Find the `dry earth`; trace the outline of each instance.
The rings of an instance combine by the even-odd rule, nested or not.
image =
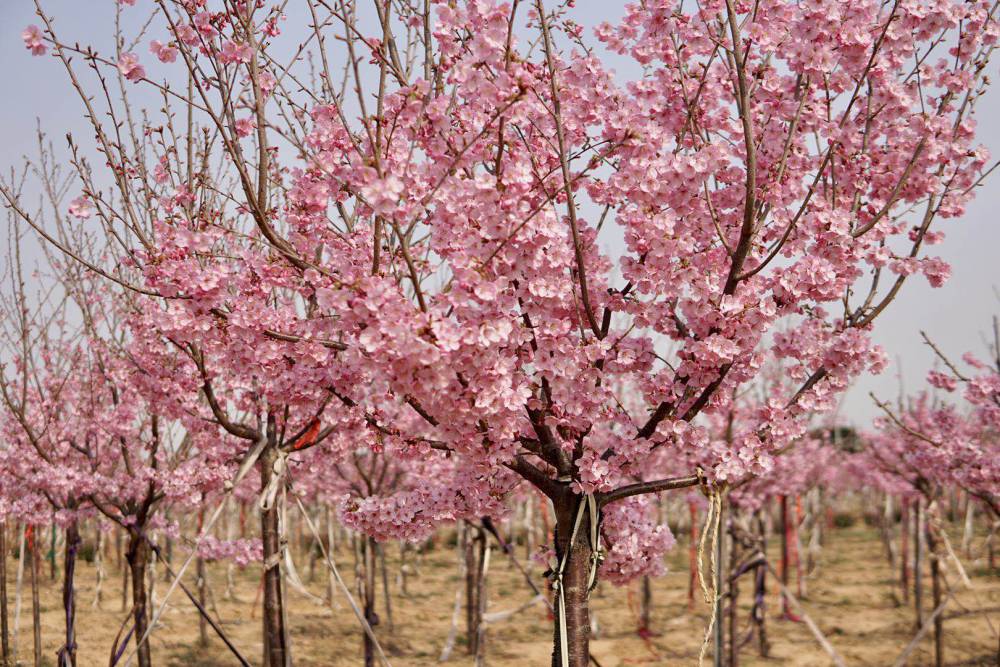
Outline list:
[[[834,531],[822,553],[820,567],[809,581],[805,608],[848,665],[890,666],[914,634],[913,606],[901,606],[875,531],[862,526]],[[694,665],[708,617],[706,605],[700,603],[692,614],[686,609],[687,549],[679,547],[671,556],[671,572],[654,584],[654,628],[657,633],[648,643],[636,635],[636,587],[620,588],[604,583],[595,592],[593,603],[600,626],[592,651],[603,667],[630,665]],[[442,545],[426,554],[404,597],[393,584],[394,633],[388,630],[385,613],[378,631],[395,667],[435,665],[449,630],[458,581],[454,549]],[[298,592],[289,591],[294,662],[300,667],[361,665],[361,632],[344,598],[336,599],[333,609],[310,600]],[[972,562],[973,590],[962,590],[955,572],[948,572],[959,602],[948,607],[945,628],[947,665],[996,665],[998,641],[985,614],[961,612],[989,608],[994,628],[1000,623],[1000,576]],[[95,567],[84,562],[79,569],[79,666],[107,665],[112,641],[122,623],[121,578],[112,565],[100,607],[94,608]],[[237,664],[218,639],[211,636],[208,647],[199,647],[197,615],[178,590],[155,633],[153,643],[154,665],[201,667]],[[487,664],[494,666],[546,665],[550,649],[550,623],[546,608],[539,604],[489,627]],[[251,663],[258,664],[262,652],[259,602],[255,600],[260,575],[252,567],[239,572],[235,598],[224,600],[224,566],[210,565],[209,573],[215,608],[226,632]],[[771,658],[758,658],[754,644],[747,645],[740,654],[740,665],[825,665],[831,662],[804,624],[775,619],[778,604],[773,581],[768,594]],[[533,597],[518,572],[495,551],[490,570],[490,612],[514,608]],[[42,567],[43,664],[54,665],[63,627],[59,581],[50,581],[47,562]],[[30,595],[26,580],[18,641],[20,664],[32,664]],[[458,642],[448,664],[471,665],[460,629]],[[926,639],[908,664],[929,665],[931,642]],[[314,582],[306,585],[318,596],[324,596],[325,574],[317,564]],[[336,557],[349,582],[352,578],[351,554],[346,550]],[[10,559],[8,577],[13,615],[16,560]],[[741,623],[746,624],[749,578],[743,585]],[[157,583],[157,596],[165,592],[166,583]],[[308,579],[308,565],[301,565],[303,579]],[[542,581],[537,565],[532,576]]]

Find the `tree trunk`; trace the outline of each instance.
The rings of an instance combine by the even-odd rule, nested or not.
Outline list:
[[[95,562],[96,578],[93,603],[92,601],[92,607],[96,609],[101,606],[103,585],[106,575],[104,564],[104,541],[104,534],[99,525],[95,529]]]
[[[565,490],[554,502],[556,527],[554,538],[557,563],[565,560],[560,590],[554,590],[555,627],[552,667],[587,667],[589,660],[589,642],[591,627],[589,615],[589,579],[592,551],[589,538],[593,517],[585,510],[575,540],[570,544],[574,525],[580,503],[586,502],[585,498]],[[563,623],[565,627],[567,648],[565,663],[563,659],[560,634]],[[562,618],[560,607],[560,593],[565,599],[565,618]]]
[[[196,563],[196,578],[198,602],[204,610],[207,604],[206,585],[206,570],[204,558],[198,557]],[[203,647],[207,647],[208,643],[208,629],[206,620],[204,615],[199,615],[199,646]]]
[[[928,546],[929,563],[931,576],[933,606],[937,610],[941,603],[942,591],[940,571],[940,564],[937,551],[937,542],[932,527],[928,525],[926,531],[926,538]],[[933,624],[934,628],[935,667],[943,667],[944,663],[943,628],[943,615],[939,613],[934,616]]]
[[[137,644],[136,656],[139,667],[152,667],[149,638],[145,637],[149,628],[149,620],[150,616],[147,599],[146,578],[150,548],[144,537],[142,526],[135,526],[130,534],[126,557],[129,568],[132,593],[132,608],[134,628],[133,636]]]
[[[974,532],[975,516],[975,505],[970,495],[966,493],[966,501],[964,519],[962,546],[966,560],[972,560],[972,555],[971,549]]]
[[[8,612],[7,567],[6,521],[0,524],[0,640],[2,653],[0,657],[3,667],[7,667],[11,664],[10,657]]]
[[[380,545],[376,544],[376,553],[378,557],[379,568],[381,573],[384,603],[386,615],[388,632],[391,636],[394,632],[394,625],[391,602],[391,594],[389,580],[387,560],[384,548]]]
[[[640,593],[640,608],[639,631],[641,636],[649,636],[651,632],[652,600],[652,590],[651,579],[648,575],[642,577]]]
[[[726,526],[721,515],[723,509],[721,504],[719,508],[720,516],[718,520],[720,528],[716,537],[715,552],[715,563],[714,582],[715,600],[713,601],[715,622],[713,630],[714,634],[713,641],[713,662],[716,667],[724,667],[725,638],[724,633],[725,624],[723,600],[725,561],[726,533]]]
[[[486,626],[483,620],[486,612],[487,604],[487,591],[486,586],[489,557],[489,538],[484,530],[479,530],[476,585],[477,621],[474,657],[474,663],[476,667],[482,667],[485,663],[485,656]]]
[[[739,638],[738,627],[738,601],[739,589],[736,571],[739,566],[740,553],[738,547],[738,542],[730,532],[731,537],[730,542],[729,565],[728,570],[730,578],[729,582],[728,607],[729,644],[728,657],[728,667],[738,667]],[[723,623],[721,617],[718,622]],[[722,567],[720,562],[719,567]]]
[[[81,540],[77,524],[75,520],[67,528],[65,532],[64,571],[62,594],[65,619],[65,643],[59,652],[59,661],[60,667],[76,667],[75,619],[76,605],[74,584],[75,568],[78,550]]]
[[[365,537],[362,542],[364,570],[363,576],[364,604],[364,616],[369,625],[373,628],[379,623],[376,607],[376,573],[375,540],[370,537]],[[376,660],[374,643],[368,633],[363,632],[364,663],[365,667],[374,667]]]
[[[914,587],[914,601],[917,627],[922,628],[924,623],[923,614],[923,584],[922,580],[923,542],[923,520],[922,501],[918,499],[914,516],[914,567],[913,571]]]
[[[34,526],[28,526],[29,533],[28,542],[31,561],[30,578],[32,597],[32,608],[34,663],[35,667],[41,667],[41,655],[42,651],[41,642],[40,607],[39,597],[40,553]]]
[[[695,596],[698,585],[698,570],[699,566],[697,554],[698,554],[698,524],[697,519],[698,511],[696,503],[692,500],[688,501],[690,518],[689,539],[689,575],[688,598],[688,610],[693,612],[695,605]]]
[[[800,527],[804,527],[805,518],[804,514],[802,496],[796,494],[795,501],[795,520],[793,524],[793,530],[794,540],[792,546],[794,553],[794,564],[796,576],[797,591],[799,599],[806,599],[806,583],[802,563],[802,543]]]
[[[280,557],[281,549],[279,531],[279,520],[277,507],[275,503],[268,509],[260,511],[264,567],[264,586],[263,627],[265,646],[264,667],[286,667],[287,654],[286,637],[284,622]],[[273,466],[278,456],[277,448],[270,444],[262,452],[260,460],[261,490],[265,490],[270,483],[274,472]]]
[[[770,645],[767,635],[766,620],[766,587],[767,567],[764,562],[756,566],[754,613],[754,620],[757,625],[758,651],[761,657],[769,657]],[[763,554],[767,554],[767,533],[761,510],[757,510],[757,524],[760,538],[761,550]]]
[[[479,607],[477,598],[478,590],[477,579],[478,571],[475,546],[479,538],[478,532],[468,523],[464,523],[462,536],[464,545],[466,600],[466,625],[467,653],[475,656],[479,621],[478,615]]]
[[[910,573],[909,535],[910,531],[909,500],[904,498],[901,503],[900,540],[900,580],[902,591],[902,598],[904,603],[909,603]]]
[[[50,580],[55,581],[57,577],[56,554],[57,530],[55,524],[53,523],[50,528],[50,547],[47,556],[50,566]]]
[[[780,571],[781,583],[788,589],[790,576],[789,575],[791,564],[791,522],[787,496],[783,494],[780,498],[780,508],[782,532],[781,547],[781,564]],[[789,618],[791,614],[788,602],[786,596],[781,596],[781,600],[782,618]]]

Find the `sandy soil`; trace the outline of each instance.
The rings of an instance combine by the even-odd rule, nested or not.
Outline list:
[[[914,633],[913,605],[902,606],[875,532],[866,527],[835,530],[823,552],[818,570],[809,581],[805,608],[848,665],[890,666]],[[708,618],[707,605],[700,603],[692,614],[686,609],[687,549],[680,547],[671,556],[671,572],[654,584],[654,636],[647,642],[636,635],[638,587],[620,588],[601,583],[592,600],[600,628],[592,651],[603,667],[630,665],[694,665]],[[395,667],[435,665],[448,633],[458,582],[455,550],[443,544],[425,555],[404,597],[392,582],[394,631],[390,632],[385,612],[377,630]],[[345,599],[339,597],[330,607],[290,589],[290,625],[296,666],[352,666],[361,664],[361,634]],[[966,610],[991,609],[994,628],[1000,623],[1000,576],[978,564],[969,565],[975,589],[960,591],[946,613],[946,661],[948,665],[996,665],[998,642],[983,613],[956,615]],[[78,624],[79,666],[107,665],[110,647],[125,615],[121,601],[121,576],[111,562],[101,605],[93,607],[96,571],[92,564],[82,563],[77,576],[79,595]],[[206,648],[198,645],[197,613],[177,590],[153,640],[154,665],[201,667],[238,664],[214,635]],[[255,601],[259,580],[259,569],[239,570],[235,598],[224,600],[225,566],[209,565],[215,610],[227,634],[251,662],[258,665],[262,651],[259,602]],[[550,624],[547,609],[541,603],[489,627],[488,665],[546,665],[550,649]],[[777,619],[777,592],[772,582],[768,597],[771,658],[758,658],[753,642],[741,650],[740,665],[825,665],[831,662],[804,624]],[[490,570],[490,612],[511,609],[533,597],[519,573],[496,551]],[[43,664],[54,665],[63,630],[60,583],[49,579],[48,563],[42,563]],[[17,650],[22,664],[32,664],[30,593],[26,578]],[[469,665],[461,626],[457,644],[448,664]],[[925,639],[909,665],[929,665],[931,642]],[[306,585],[318,597],[324,596],[325,574],[318,563],[314,581]],[[349,582],[353,579],[353,558],[347,549],[336,557]],[[741,624],[746,627],[750,579],[742,584]],[[12,616],[16,560],[8,565]],[[161,570],[156,595],[161,596],[166,589]],[[302,579],[308,579],[309,564],[301,563]],[[950,579],[957,592],[961,585],[953,572]],[[532,574],[539,583],[542,577],[536,565]]]

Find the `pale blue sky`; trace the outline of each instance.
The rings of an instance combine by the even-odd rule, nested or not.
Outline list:
[[[940,222],[937,227],[948,234],[943,244],[932,249],[952,264],[953,278],[941,289],[931,289],[922,277],[912,278],[891,308],[877,322],[875,338],[886,347],[893,364],[880,376],[862,378],[845,398],[842,414],[847,420],[863,426],[877,411],[867,394],[870,390],[885,398],[896,398],[898,384],[896,359],[902,359],[904,383],[910,391],[922,385],[924,376],[933,364],[933,355],[920,339],[919,330],[923,329],[955,360],[967,350],[982,351],[987,343],[993,314],[1000,312],[1000,186],[995,175],[961,219]],[[91,134],[82,116],[80,103],[68,87],[64,71],[52,58],[32,58],[23,47],[19,32],[28,24],[38,23],[32,0],[0,0],[0,74],[4,99],[0,107],[0,167],[6,172],[21,165],[23,155],[35,153],[36,117],[58,148],[65,146],[64,135],[69,131],[84,139]],[[113,26],[110,21],[114,0],[44,0],[44,7],[58,19],[57,28],[67,38],[110,48]],[[993,88],[979,104],[980,137],[996,156],[1000,154],[1000,92]],[[578,22],[589,26],[615,17],[621,4],[604,0],[578,0]],[[145,0],[139,0],[136,8],[126,8],[126,26],[146,16],[140,8]],[[151,59],[144,45],[137,50],[141,58]],[[995,79],[999,64],[996,60],[990,66]],[[291,27],[303,23],[289,20],[283,26]],[[289,12],[303,3],[292,1]]]

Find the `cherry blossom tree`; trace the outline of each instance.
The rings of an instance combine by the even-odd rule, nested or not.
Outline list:
[[[296,34],[282,17],[283,6],[238,1],[161,0],[118,9],[151,13],[152,59],[127,50],[120,35],[113,56],[62,39],[48,14],[24,32],[25,46],[36,56],[50,49],[67,71],[95,130],[99,170],[70,145],[87,206],[108,236],[108,251],[97,258],[65,249],[123,290],[141,295],[133,335],[154,350],[166,340],[189,357],[174,382],[204,401],[213,420],[259,457],[263,492],[306,436],[318,443],[338,429],[363,427],[377,445],[418,455],[444,451],[453,467],[451,504],[500,501],[516,484],[530,483],[552,500],[556,514],[554,666],[588,663],[588,597],[605,554],[601,544],[634,531],[640,495],[702,484],[714,494],[729,482],[771,470],[773,453],[806,433],[812,416],[831,409],[852,378],[885,364],[869,330],[911,275],[921,273],[936,287],[948,276],[947,264],[925,251],[943,238],[934,221],[959,216],[990,168],[976,140],[974,113],[998,31],[992,4],[949,0],[779,3],[630,4],[617,24],[600,25],[592,41],[574,18],[572,3],[381,2],[368,17],[346,3],[311,1]],[[685,473],[650,474],[663,452],[712,449],[710,424],[775,359],[794,385],[773,393],[730,432],[722,452]],[[267,665],[285,664],[277,572],[265,584]],[[133,112],[136,89],[157,93],[160,121]],[[277,519],[265,510],[262,517],[265,563],[277,553]],[[79,68],[102,84],[113,78],[117,97],[89,97]],[[634,64],[636,76],[616,76],[605,62],[609,52]],[[7,186],[2,195],[25,221],[43,230]],[[640,409],[626,409],[624,394],[636,396]],[[405,504],[430,501],[409,492]]]

